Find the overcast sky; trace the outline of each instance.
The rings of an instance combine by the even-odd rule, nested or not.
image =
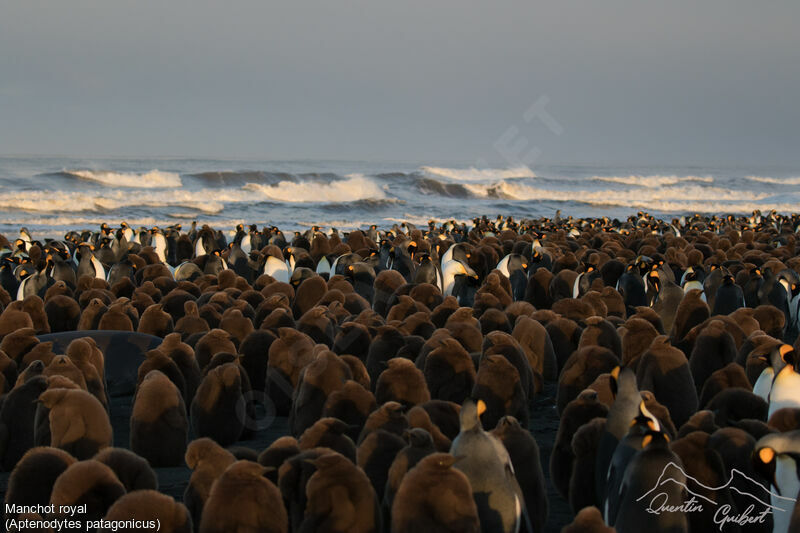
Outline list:
[[[800,165],[800,3],[795,0],[759,2],[729,0],[494,2],[482,0],[368,1],[168,0],[152,1],[0,0],[0,154],[31,154],[305,158],[512,163],[526,159],[541,163],[696,164]]]

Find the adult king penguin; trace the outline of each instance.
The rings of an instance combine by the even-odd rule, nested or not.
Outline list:
[[[502,532],[507,533],[518,532],[526,516],[524,498],[516,479],[510,457],[503,444],[497,438],[483,430],[479,417],[486,409],[486,405],[481,399],[476,403],[469,397],[463,404],[460,414],[460,432],[452,442],[450,453],[459,460],[454,466],[465,474],[470,482],[477,507],[481,525],[481,531],[488,533]],[[528,520],[527,531],[532,531]]]
[[[755,469],[770,483],[771,490],[770,503],[773,507],[772,511],[773,519],[773,533],[788,533],[792,514],[800,488],[800,482],[798,475],[800,464],[800,429],[783,433],[770,433],[758,440],[753,451],[753,461]]]

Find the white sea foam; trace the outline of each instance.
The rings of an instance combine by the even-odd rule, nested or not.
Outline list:
[[[594,205],[604,205],[628,207],[650,207],[656,202],[670,201],[675,203],[698,201],[715,203],[720,206],[719,202],[756,201],[770,197],[770,194],[747,191],[736,191],[715,187],[705,187],[694,185],[685,185],[674,187],[647,188],[623,191],[611,190],[553,190],[536,187],[513,181],[501,181],[491,185],[472,185],[466,186],[476,197],[494,197],[512,200],[563,201],[579,202]]]
[[[182,184],[179,174],[168,172],[163,172],[155,169],[148,172],[140,173],[127,173],[108,171],[78,170],[64,170],[63,173],[82,179],[116,187],[137,188],[169,188],[180,187]]]
[[[324,183],[316,182],[300,182],[282,181],[274,185],[269,185],[254,183],[247,183],[243,188],[251,193],[257,193],[270,200],[295,203],[310,202],[351,202],[356,200],[375,199],[385,199],[386,195],[384,190],[375,182],[364,176],[356,174],[350,175],[348,179]],[[254,200],[251,194],[250,201]]]
[[[480,169],[473,167],[462,169],[442,167],[424,166],[419,169],[424,174],[441,178],[445,178],[457,182],[469,182],[499,180],[514,178],[536,178],[535,173],[529,168],[524,166],[502,169]]]
[[[590,180],[618,183],[637,186],[653,187],[674,185],[683,182],[692,182],[713,183],[715,179],[711,176],[691,176],[663,175],[631,175],[627,176],[592,176]]]
[[[757,176],[747,176],[746,179],[757,182],[784,185],[800,185],[800,177],[792,177],[780,178]]]
[[[100,210],[113,210],[135,206],[158,207],[177,207],[194,210],[209,214],[221,212],[225,203],[246,202],[252,201],[252,195],[245,190],[235,189],[207,189],[195,191],[180,189],[142,195],[126,190],[112,190],[100,192],[49,191],[22,191],[0,195],[0,209],[10,209],[35,212],[84,212]]]

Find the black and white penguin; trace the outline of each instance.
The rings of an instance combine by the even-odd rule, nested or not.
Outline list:
[[[579,273],[575,280],[573,285],[572,296],[574,298],[579,298],[583,296],[588,292],[589,292],[592,284],[595,279],[601,278],[600,271],[592,264],[585,264],[583,272]]]
[[[239,223],[236,227],[236,234],[233,242],[241,249],[244,254],[249,255],[253,249],[250,231],[246,230],[243,224]]]
[[[616,367],[611,373],[611,387],[615,402],[610,406],[605,429],[598,444],[597,458],[595,476],[596,493],[600,504],[604,505],[606,497],[608,469],[618,444],[628,432],[632,420],[638,415],[641,398],[636,381],[636,375],[631,369]]]
[[[753,393],[768,402],[773,383],[776,373],[780,371],[786,364],[783,358],[783,354],[791,350],[792,347],[784,344],[775,346],[768,355],[760,355],[757,357],[768,364],[761,372],[753,385]]]
[[[390,258],[388,268],[397,271],[409,282],[413,281],[417,266],[413,257],[416,251],[416,243],[412,242],[404,251],[402,246],[398,248],[398,246],[392,246],[389,251]]]
[[[791,320],[789,305],[789,297],[790,293],[789,288],[788,281],[780,278],[777,274],[773,274],[769,268],[764,268],[764,282],[758,292],[760,303],[774,306],[783,313],[785,318],[783,334],[790,324]]]
[[[414,276],[414,283],[427,283],[433,285],[443,291],[443,281],[442,276],[436,264],[430,254],[424,252],[417,254],[420,261]]]
[[[229,267],[236,272],[236,274],[243,277],[249,281],[252,281],[252,270],[249,266],[249,252],[245,252],[237,242],[234,241],[229,244],[229,249],[226,262]]]
[[[774,489],[770,491],[770,502],[772,506],[773,532],[779,533],[790,532],[789,526],[796,498],[800,489],[800,481],[797,476],[800,469],[800,429],[783,433],[771,433],[764,436],[757,441],[753,451],[753,462],[755,470],[763,476]]]
[[[761,269],[757,267],[750,269],[746,280],[744,283],[743,290],[745,301],[747,307],[755,308],[760,304],[759,293],[764,282],[764,278]]]
[[[120,229],[125,239],[128,243],[139,243],[138,234],[131,228],[127,222],[122,221],[120,225]]]
[[[23,241],[27,246],[31,246],[32,242],[33,244],[33,239],[32,239],[29,231],[26,227],[22,227],[19,232],[19,239]]]
[[[458,260],[443,261],[441,270],[442,274],[442,287],[444,296],[455,295],[456,282],[461,278],[471,277],[477,281],[478,277],[476,273],[468,266],[464,263]]]
[[[56,282],[48,274],[50,267],[50,260],[48,260],[44,269],[38,271],[31,265],[26,266],[23,270],[25,270],[25,276],[21,277],[21,281],[17,291],[16,300],[23,300],[28,296],[37,295],[43,298],[46,290]]]
[[[724,277],[730,274],[728,271],[716,263],[714,263],[709,266],[709,272],[703,281],[703,289],[709,307],[713,309],[718,289],[722,285]]]
[[[511,253],[502,258],[495,268],[508,278],[510,279],[513,272],[519,270],[525,272],[528,266],[527,260],[523,255],[516,253]]]
[[[688,532],[688,521],[685,513],[677,512],[654,513],[652,509],[662,505],[678,506],[684,503],[684,490],[687,480],[683,470],[681,460],[669,447],[669,438],[666,433],[659,431],[649,431],[641,437],[641,450],[636,452],[626,468],[619,494],[619,507],[614,525],[618,533],[650,531]],[[664,484],[663,479],[671,480]]]
[[[208,225],[203,225],[201,229],[197,231],[196,237],[194,242],[195,258],[211,253],[213,250],[218,248],[218,242],[213,230]],[[156,247],[154,243],[154,248]]]
[[[76,270],[72,263],[65,259],[63,254],[55,250],[54,250],[46,256],[50,263],[49,272],[49,276],[55,281],[63,281],[69,286],[74,287],[77,281]],[[69,257],[69,252],[62,252],[66,254],[67,260]]]
[[[635,308],[639,306],[647,306],[647,301],[644,281],[636,264],[629,264],[618,280],[616,285],[616,289],[623,298],[626,308],[628,316],[635,314]]]
[[[539,268],[543,268],[552,271],[553,261],[551,255],[544,250],[540,243],[537,247],[535,243],[530,249],[529,272],[534,273]]]
[[[507,255],[497,264],[496,268],[508,278],[512,288],[512,296],[513,300],[518,301],[523,299],[527,287],[528,273],[528,261],[526,257],[518,253],[512,253]]]
[[[519,531],[524,519],[525,501],[515,476],[510,457],[502,442],[495,436],[484,431],[479,417],[486,409],[485,403],[479,399],[477,403],[468,398],[462,406],[460,413],[461,426],[460,431],[452,443],[450,452],[454,457],[463,458],[456,463],[456,468],[464,473],[470,481],[483,532],[504,532],[509,533]]]
[[[694,267],[688,267],[684,273],[681,280],[681,285],[685,293],[688,293],[690,290],[697,289],[701,291],[701,300],[707,302],[706,295],[701,277],[702,270],[695,269]]]
[[[320,275],[327,279],[331,277],[331,263],[327,255],[323,255],[319,260],[315,268],[316,273]]]
[[[287,283],[289,283],[291,273],[288,266],[285,261],[283,261],[272,255],[267,255],[262,274],[266,274],[273,277],[277,281]]]
[[[298,266],[297,263],[299,257],[303,252],[308,253],[302,248],[290,246],[284,249],[283,252],[290,276],[296,267]]]
[[[168,252],[167,247],[167,240],[163,232],[158,227],[154,227],[151,231],[151,245],[159,259],[162,263],[167,264],[167,256]]]
[[[468,261],[471,256],[470,247],[467,243],[456,243],[451,246],[442,254],[440,262],[442,266],[448,261],[455,260],[460,262],[465,265],[467,265]]]
[[[661,427],[656,417],[648,411],[643,400],[639,404],[639,414],[633,419],[626,435],[617,445],[607,472],[607,493],[603,513],[606,523],[612,526],[615,522],[620,503],[620,491],[628,464],[638,451],[642,450],[643,438],[650,431],[661,431]]]
[[[330,275],[331,277],[335,275],[345,275],[348,266],[361,261],[362,258],[357,253],[347,253],[341,255],[336,258],[331,266]]]
[[[74,257],[78,260],[77,277],[79,278],[84,275],[88,275],[106,281],[106,273],[105,268],[99,260],[94,256],[94,246],[84,242],[79,247]]]
[[[774,412],[784,407],[795,408],[800,407],[800,375],[795,368],[798,362],[796,353],[792,347],[788,345],[782,345],[778,350],[785,365],[781,369],[772,368],[775,376],[772,382],[768,397],[769,405],[768,417],[771,417]]]

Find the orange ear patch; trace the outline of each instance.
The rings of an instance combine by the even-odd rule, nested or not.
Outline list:
[[[766,464],[770,463],[773,459],[775,454],[774,455],[774,450],[768,447],[766,447],[759,450],[758,455],[761,461]]]
[[[483,400],[478,400],[477,405],[477,410],[478,416],[480,416],[487,410],[487,406]]]
[[[785,357],[789,352],[793,351],[793,347],[791,345],[785,344],[781,346],[779,350],[781,355],[781,357],[785,362]]]

